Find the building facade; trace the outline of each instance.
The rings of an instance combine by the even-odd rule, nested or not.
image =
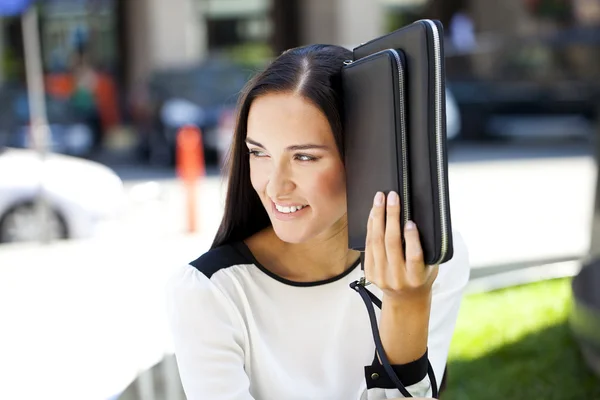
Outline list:
[[[54,0],[40,3],[40,33],[45,71],[54,77],[52,89],[60,93],[67,91],[60,75],[71,72],[78,52],[85,49],[86,61],[104,74],[107,88],[114,87],[113,102],[123,107],[130,93],[146,82],[155,71],[195,65],[212,56],[223,52],[244,57],[270,58],[289,48],[310,43],[329,43],[352,47],[418,19],[426,17],[440,19],[445,26],[447,55],[446,64],[449,81],[480,80],[545,82],[575,80],[593,81],[600,77],[597,67],[599,35],[595,30],[600,24],[600,0],[236,0]],[[22,36],[19,18],[1,18],[0,23],[0,86],[24,83]],[[127,112],[104,112],[105,125],[122,121]]]

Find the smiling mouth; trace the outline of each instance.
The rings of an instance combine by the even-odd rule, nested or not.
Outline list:
[[[304,208],[308,206],[306,205],[302,205],[286,207],[275,204],[275,209],[280,212],[286,214],[292,214],[303,209]]]
[[[285,206],[277,204],[273,201],[271,199],[272,207],[273,211],[280,215],[292,216],[293,215],[303,210],[310,206],[306,205],[300,204]]]

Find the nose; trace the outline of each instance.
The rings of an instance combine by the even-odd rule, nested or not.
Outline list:
[[[273,199],[284,197],[292,192],[296,186],[293,179],[291,171],[287,163],[281,163],[283,164],[273,166],[269,178],[266,189],[267,195]]]

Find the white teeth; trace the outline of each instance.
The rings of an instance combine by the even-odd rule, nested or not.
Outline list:
[[[300,210],[306,206],[303,205],[299,206],[283,207],[276,204],[275,206],[278,211],[284,213],[292,213]]]

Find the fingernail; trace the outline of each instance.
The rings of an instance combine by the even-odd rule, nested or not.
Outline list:
[[[374,205],[377,206],[381,206],[383,203],[384,198],[384,194],[381,192],[377,192],[374,199]]]
[[[412,230],[416,229],[416,226],[414,222],[409,220],[406,224],[405,227],[406,230]]]
[[[388,205],[393,206],[399,205],[398,204],[399,200],[399,196],[398,195],[395,191],[391,191],[388,195]]]

